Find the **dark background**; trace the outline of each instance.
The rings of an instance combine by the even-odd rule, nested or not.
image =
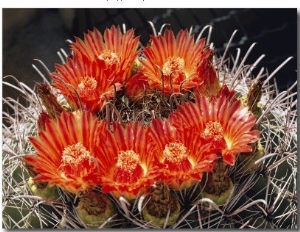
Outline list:
[[[251,65],[262,53],[267,56],[258,64],[257,73],[261,67],[266,67],[270,73],[288,57],[293,55],[294,59],[277,73],[276,77],[280,90],[284,90],[293,84],[297,79],[297,9],[196,9],[163,9],[159,8],[137,9],[116,9],[3,9],[3,76],[12,75],[32,87],[38,81],[42,80],[32,67],[32,62],[40,66],[32,59],[41,59],[51,71],[54,71],[54,63],[61,63],[56,53],[61,47],[68,51],[67,39],[73,40],[74,35],[82,38],[84,32],[95,27],[102,31],[113,24],[121,25],[125,22],[127,29],[132,27],[136,28],[135,35],[141,35],[142,44],[146,44],[152,31],[147,21],[152,21],[158,30],[163,23],[171,24],[170,28],[176,33],[181,29],[194,27],[194,32],[200,32],[203,27],[208,24],[213,25],[213,33],[211,39],[218,51],[222,54],[231,35],[235,28],[239,30],[229,51],[235,56],[237,47],[241,48],[242,58],[253,42],[258,42],[246,63]],[[3,92],[3,97],[12,96],[16,99],[17,93],[4,85]]]

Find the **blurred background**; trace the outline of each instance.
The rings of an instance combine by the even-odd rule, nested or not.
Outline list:
[[[141,9],[119,9],[115,8],[105,9],[65,9],[3,9],[3,71],[2,76],[11,75],[32,87],[38,81],[42,80],[32,67],[33,63],[40,67],[33,59],[41,59],[50,70],[54,72],[54,63],[61,63],[56,53],[61,48],[69,51],[67,39],[73,40],[74,36],[83,37],[83,33],[96,27],[102,32],[113,24],[119,25],[126,24],[126,28],[136,28],[135,35],[141,35],[141,41],[145,46],[152,31],[148,21],[152,21],[158,30],[164,23],[170,23],[169,27],[176,33],[181,29],[194,27],[194,32],[200,32],[203,27],[208,24],[213,25],[212,41],[220,54],[224,52],[227,43],[234,30],[239,29],[231,46],[230,52],[235,56],[237,47],[241,48],[242,58],[252,43],[258,42],[246,63],[251,65],[262,53],[267,56],[259,63],[256,73],[262,67],[266,67],[270,73],[287,58],[291,55],[295,58],[277,73],[276,77],[280,90],[284,90],[293,84],[297,79],[297,9],[216,9],[200,9],[196,8],[180,9],[145,8]],[[15,98],[19,95],[9,87],[3,87],[3,97],[11,96]]]

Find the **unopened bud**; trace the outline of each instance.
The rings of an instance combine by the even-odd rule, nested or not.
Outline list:
[[[168,186],[161,182],[157,182],[153,188],[151,193],[148,195],[144,201],[146,204],[142,211],[143,218],[147,221],[156,226],[160,227],[173,225],[177,220],[180,214],[180,210],[181,208],[178,200],[176,196],[172,194]]]

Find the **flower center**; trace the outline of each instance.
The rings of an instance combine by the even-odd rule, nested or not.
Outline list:
[[[116,166],[127,171],[127,172],[131,172],[136,168],[140,161],[140,159],[139,155],[132,150],[128,150],[126,151],[122,151],[118,154],[118,158]]]
[[[218,122],[214,122],[211,121],[207,123],[205,129],[203,133],[203,137],[206,139],[220,140],[220,139],[224,138],[223,129],[222,125]]]
[[[164,149],[163,154],[165,158],[164,162],[165,168],[173,171],[188,172],[192,167],[192,165],[188,158],[187,147],[186,149],[185,145],[179,142],[172,142],[168,144],[167,144]]]
[[[162,70],[164,75],[170,75],[172,72],[177,71],[184,72],[185,62],[183,58],[177,57],[171,56],[173,57],[169,57],[165,63],[163,65]]]
[[[136,182],[139,178],[143,176],[144,172],[142,167],[140,164],[140,156],[132,150],[127,150],[125,151],[121,151],[118,155],[116,166],[116,168],[114,171],[113,177],[114,181],[116,181],[120,183],[132,183]]]
[[[168,144],[167,144],[163,152],[164,156],[166,159],[168,161],[172,163],[178,164],[179,163],[184,159],[187,158],[187,149],[184,145],[184,144],[177,142],[172,142]]]
[[[101,60],[104,60],[107,65],[112,65],[120,62],[120,59],[117,54],[109,50],[105,50],[97,57]]]
[[[87,77],[82,77],[80,83],[78,85],[78,91],[79,95],[83,97],[87,97],[93,95],[97,86],[97,80],[96,82],[95,78],[86,76]]]
[[[68,146],[63,150],[62,155],[62,159],[59,168],[64,174],[63,175],[65,176],[70,174],[72,175],[76,175],[80,176],[84,171],[84,169],[89,170],[90,170],[91,166],[92,166],[93,162],[92,163],[93,158],[90,153],[82,144],[82,143],[78,142],[78,143],[71,145]]]

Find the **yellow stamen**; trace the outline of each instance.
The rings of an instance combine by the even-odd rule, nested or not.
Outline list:
[[[120,59],[118,55],[115,53],[109,50],[105,50],[97,57],[101,60],[104,60],[107,65],[112,65],[118,63],[120,63]]]
[[[222,125],[218,122],[213,122],[211,121],[206,124],[206,127],[203,133],[203,137],[206,138],[212,138],[212,136],[214,140],[219,140],[223,138],[223,129]]]
[[[177,57],[171,56],[173,57],[169,57],[167,60],[163,65],[162,70],[164,75],[170,75],[172,72],[177,71],[183,72],[184,71],[185,63],[184,59],[180,58],[181,57]]]
[[[86,77],[81,78],[81,80],[78,86],[78,92],[80,96],[85,97],[89,96],[94,93],[97,86],[97,80],[96,82],[95,78],[86,76]]]
[[[82,144],[82,143],[78,142],[78,143],[71,145],[68,146],[63,150],[62,155],[62,159],[59,168],[62,172],[62,177],[66,177],[66,175],[70,174],[75,175],[79,175],[83,172],[85,167],[85,163],[87,162],[92,164],[93,157],[92,157],[90,153]]]
[[[168,161],[172,163],[176,163],[179,164],[183,159],[187,158],[188,154],[187,153],[187,149],[184,145],[184,144],[177,142],[171,142],[165,146],[165,148],[163,152],[164,156]]]
[[[84,160],[91,157],[90,152],[82,145],[83,144],[79,142],[73,145],[70,145],[63,150],[62,155],[62,163],[65,164],[79,164]]]
[[[121,169],[128,172],[133,172],[136,168],[140,161],[140,159],[139,154],[136,153],[132,150],[127,150],[125,151],[120,151],[119,155],[118,153],[118,158],[116,166]]]

